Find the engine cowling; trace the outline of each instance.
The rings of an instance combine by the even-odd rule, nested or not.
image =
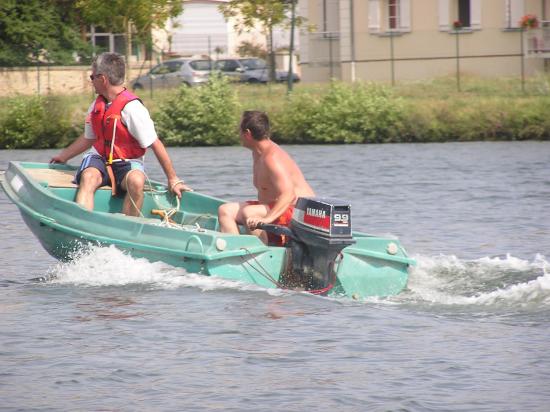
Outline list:
[[[335,264],[337,258],[345,247],[355,243],[352,235],[351,212],[351,204],[339,200],[318,198],[299,198],[295,206],[293,216],[288,228],[272,225],[264,225],[263,229],[270,231],[285,231],[289,238],[286,245],[287,251],[287,265],[281,280],[284,287],[299,288],[326,294],[336,283]]]

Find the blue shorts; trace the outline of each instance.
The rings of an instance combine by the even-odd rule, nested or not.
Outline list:
[[[107,171],[105,161],[103,157],[97,154],[92,154],[85,156],[75,176],[74,183],[79,184],[82,172],[86,169],[90,167],[98,169],[102,176],[102,181],[100,186],[111,186],[111,182]],[[114,161],[112,164],[113,173],[117,187],[117,193],[124,192],[121,186],[121,183],[129,171],[133,169],[138,169],[143,171],[142,163],[134,161],[124,160],[122,161]]]

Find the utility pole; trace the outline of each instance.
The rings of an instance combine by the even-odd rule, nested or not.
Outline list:
[[[296,0],[291,0],[291,23],[290,34],[289,57],[289,65],[287,81],[287,93],[290,94],[293,88],[293,62],[294,44],[295,22],[295,14]]]

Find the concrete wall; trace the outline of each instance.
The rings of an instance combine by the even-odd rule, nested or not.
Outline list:
[[[91,70],[89,66],[54,66],[49,68],[45,67],[36,68],[36,67],[0,68],[0,96],[10,96],[36,94],[46,94],[50,93],[61,94],[90,93],[92,96],[93,90],[89,77]],[[137,76],[141,66],[133,66],[129,74],[129,78],[131,79]],[[148,65],[142,69],[144,72],[148,71]]]

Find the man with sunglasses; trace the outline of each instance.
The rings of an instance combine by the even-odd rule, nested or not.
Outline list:
[[[180,198],[183,191],[191,190],[176,174],[166,148],[156,134],[154,124],[147,110],[138,97],[129,92],[123,85],[125,74],[125,59],[117,53],[102,53],[95,58],[92,64],[90,78],[98,97],[89,107],[86,119],[84,134],[60,153],[51,159],[51,163],[64,163],[81,153],[86,152],[80,167],[75,176],[75,182],[80,186],[75,201],[90,210],[94,208],[94,193],[100,186],[111,185],[114,194],[126,192],[122,210],[125,215],[139,216],[143,202],[143,192],[146,179],[143,166],[144,154],[149,147],[153,150],[168,179],[168,188]]]

